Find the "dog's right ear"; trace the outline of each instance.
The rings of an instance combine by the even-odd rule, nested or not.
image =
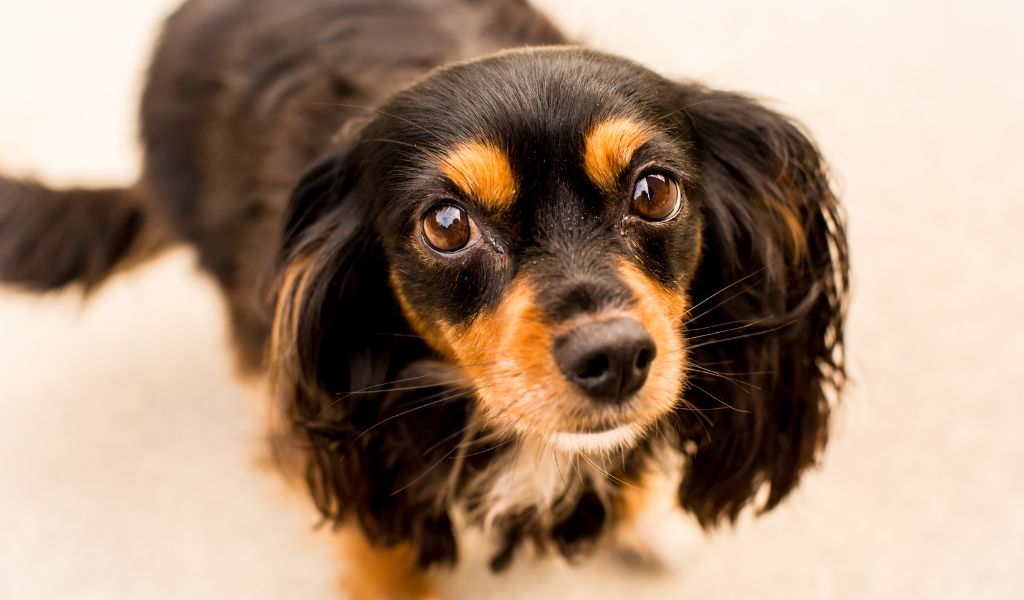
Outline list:
[[[352,412],[360,410],[361,398],[350,397],[353,391],[373,388],[391,379],[402,366],[395,363],[396,337],[411,333],[394,298],[387,276],[388,264],[374,227],[367,199],[359,197],[359,160],[350,152],[331,155],[312,166],[295,187],[284,214],[274,291],[275,301],[269,354],[271,373],[287,416],[296,429],[308,431],[330,421],[332,429],[354,423]],[[314,495],[321,510],[333,516],[335,507],[314,488]],[[346,402],[336,401],[344,395]]]
[[[352,171],[352,166],[346,164],[346,159],[338,154],[331,154],[314,164],[302,177],[292,192],[284,213],[282,240],[278,256],[280,264],[286,263],[298,253],[305,252],[310,244],[319,244],[325,232],[316,230],[316,224],[327,214],[350,198],[350,189],[354,181],[354,175],[345,173]]]
[[[354,190],[357,180],[357,166],[346,154],[334,154],[318,162],[303,176],[294,190],[284,213],[282,237],[280,241],[271,345],[271,367],[275,375],[301,386],[308,394],[346,392],[359,385],[363,377],[341,372],[350,352],[338,344],[354,342],[355,331],[331,331],[336,328],[348,329],[369,317],[351,318],[369,307],[361,305],[368,296],[387,292],[387,281],[374,275],[384,271],[382,254],[374,239],[366,204],[359,202]]]
[[[447,469],[437,469],[422,478],[423,463],[442,462],[447,447],[423,432],[445,432],[444,424],[427,424],[429,417],[452,423],[464,417],[459,404],[439,408],[416,420],[413,432],[409,422],[396,418],[423,402],[423,396],[445,389],[430,385],[439,375],[414,370],[428,349],[409,327],[390,287],[388,263],[372,220],[368,198],[361,197],[359,163],[351,154],[328,157],[312,167],[296,186],[285,213],[279,257],[270,356],[273,385],[289,428],[283,443],[301,445],[306,480],[314,502],[326,520],[337,524],[354,518],[373,545],[386,547],[411,543],[421,565],[454,562],[456,550],[448,513],[436,506],[441,483],[447,480]],[[418,385],[392,390],[393,381],[415,379]],[[289,464],[287,448],[278,447],[278,455]]]

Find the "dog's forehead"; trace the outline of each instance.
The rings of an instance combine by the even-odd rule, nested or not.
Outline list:
[[[583,174],[588,185],[606,190],[612,187],[636,150],[656,134],[652,115],[657,109],[659,77],[621,59],[577,49],[532,50],[511,52],[438,71],[400,95],[386,110],[392,117],[388,136],[400,135],[403,143],[417,147],[416,167],[440,173],[464,195],[493,213],[507,210],[533,186],[542,187]]]
[[[574,179],[586,181],[585,185],[605,193],[613,193],[623,172],[639,149],[658,135],[649,122],[635,116],[609,115],[564,131],[527,132],[510,127],[508,136],[482,134],[458,141],[447,148],[436,152],[431,160],[448,181],[457,188],[461,196],[471,199],[489,212],[500,214],[508,211],[525,196],[548,193],[557,184],[565,185]]]

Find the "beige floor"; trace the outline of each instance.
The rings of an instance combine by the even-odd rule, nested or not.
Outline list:
[[[666,598],[1024,598],[1024,395],[1019,384],[1024,347],[1020,310],[1024,300],[1024,56],[1023,11],[1008,2],[937,3],[873,0],[843,8],[820,2],[645,2],[541,1],[571,33],[664,70],[758,93],[809,124],[831,161],[848,207],[856,275],[849,337],[854,379],[825,464],[780,511],[704,540],[692,540],[680,520],[653,519],[678,571],[660,579],[630,574],[603,558],[575,569],[556,563],[518,567],[500,579],[460,572],[449,586],[456,597]],[[220,305],[212,286],[196,274],[190,253],[182,251],[112,282],[86,304],[69,294],[38,299],[0,290],[0,598],[334,598],[335,556],[328,536],[310,533],[315,516],[255,464],[261,425],[244,387],[231,377]],[[137,168],[133,118],[138,79],[158,20],[172,0],[49,0],[0,4],[0,167],[7,173],[34,173],[58,183],[128,181]]]

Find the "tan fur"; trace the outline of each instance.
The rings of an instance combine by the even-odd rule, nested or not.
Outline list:
[[[474,382],[479,392],[481,411],[486,419],[501,432],[542,433],[551,429],[576,428],[576,424],[565,421],[557,399],[569,396],[573,390],[554,364],[549,352],[552,342],[551,333],[534,301],[531,286],[524,278],[514,282],[495,311],[480,315],[466,328],[458,328],[441,322],[441,331],[458,362]]]
[[[455,358],[455,354],[445,339],[439,332],[437,327],[430,326],[407,298],[401,287],[401,281],[393,268],[389,274],[390,284],[403,315],[413,330],[423,337],[427,344],[442,355],[450,359]]]
[[[611,498],[614,515],[614,528],[610,533],[612,554],[627,565],[652,573],[661,572],[677,560],[675,553],[679,547],[677,537],[666,538],[661,532],[662,520],[669,514],[674,514],[677,506],[676,494],[680,484],[685,462],[676,447],[677,442],[670,435],[656,440],[644,467],[622,485],[614,488]],[[669,538],[672,542],[667,548],[664,543]]]
[[[409,544],[400,544],[390,548],[381,548],[370,544],[357,528],[350,526],[342,530],[342,552],[346,570],[341,584],[352,600],[423,600],[440,598],[428,574],[417,567],[415,550]]]
[[[514,201],[516,193],[516,184],[508,158],[500,148],[491,142],[472,141],[461,144],[440,158],[440,170],[457,186],[464,195],[488,211],[499,213],[506,211]]]
[[[649,476],[625,480],[627,484],[617,487],[613,499],[614,528],[610,534],[613,540],[612,551],[618,559],[631,566],[651,570],[658,570],[658,559],[654,551],[650,548],[639,529],[641,515],[649,505],[651,492],[645,485],[644,480],[651,477]]]
[[[809,254],[807,246],[807,234],[796,212],[786,202],[770,197],[767,202],[769,208],[777,222],[781,221],[781,225],[785,232],[785,240],[792,254],[791,263],[795,265],[803,261]]]
[[[311,255],[307,255],[293,261],[284,270],[276,300],[270,340],[270,359],[272,384],[276,385],[279,379],[289,379],[288,375],[293,375],[296,332],[302,302],[309,279],[311,264]]]
[[[622,172],[628,165],[636,151],[653,136],[651,127],[636,120],[622,117],[616,117],[597,124],[585,137],[585,147],[583,164],[585,172],[594,184],[603,191],[610,193],[616,189]]]
[[[647,380],[640,392],[640,399],[651,404],[651,409],[660,416],[676,406],[685,377],[684,368],[687,356],[685,345],[680,332],[682,320],[689,306],[689,299],[683,290],[667,288],[653,280],[636,265],[623,259],[618,266],[619,275],[633,292],[637,304],[633,311],[638,319],[646,328],[656,344],[657,355],[651,366]]]
[[[297,363],[297,328],[301,310],[301,304],[311,277],[312,257],[311,253],[294,260],[285,268],[279,287],[271,330],[269,361],[266,380],[260,383],[270,391],[270,397],[282,400],[294,393],[294,386],[301,381]],[[303,444],[297,442],[290,420],[280,406],[274,405],[268,409],[268,437],[270,444],[270,459],[281,471],[289,482],[300,486],[304,484],[303,476],[307,458]]]
[[[480,315],[467,326],[458,327],[442,322],[438,324],[442,340],[437,343],[449,352],[477,389],[481,414],[489,425],[500,433],[546,437],[565,432],[599,431],[628,424],[642,429],[650,426],[675,405],[682,383],[685,355],[678,325],[687,306],[686,295],[657,286],[637,268],[624,263],[619,271],[636,296],[636,307],[606,310],[596,315],[586,315],[556,326],[549,324],[536,304],[530,281],[522,276],[513,282],[499,305],[492,311]],[[640,391],[636,401],[620,407],[603,411],[593,410],[592,404],[565,377],[555,363],[551,351],[555,337],[584,321],[610,320],[625,316],[635,318],[647,328],[659,348],[646,383]],[[420,332],[429,340],[437,334]]]

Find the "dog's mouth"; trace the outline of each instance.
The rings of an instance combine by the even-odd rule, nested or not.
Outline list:
[[[639,425],[626,423],[609,429],[600,429],[578,432],[558,432],[547,434],[547,440],[555,448],[564,452],[607,453],[625,449],[632,448],[643,435],[645,429]]]

